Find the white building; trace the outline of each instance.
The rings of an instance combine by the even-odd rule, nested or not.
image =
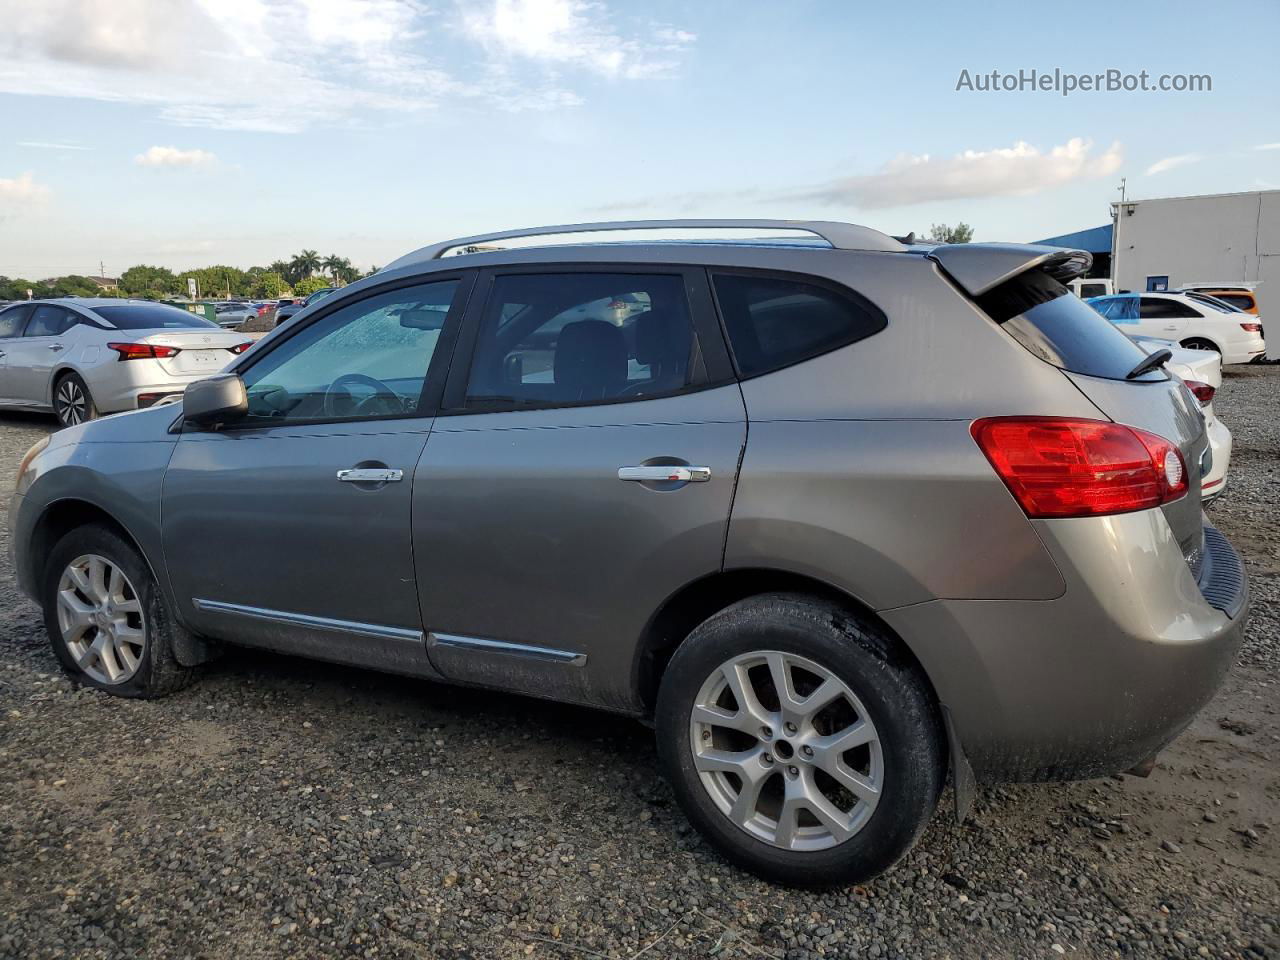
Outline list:
[[[1254,293],[1264,307],[1269,300],[1280,300],[1280,189],[1253,192],[1125,201],[1111,204],[1114,223],[1112,273],[1117,290],[1143,291],[1174,288],[1191,283],[1263,282]]]

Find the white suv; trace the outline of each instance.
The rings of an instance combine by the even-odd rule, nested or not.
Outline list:
[[[1153,293],[1121,294],[1090,298],[1086,301],[1105,317],[1128,333],[1175,341],[1188,348],[1212,350],[1220,354],[1224,365],[1247,363],[1265,354],[1266,349],[1261,319],[1214,303],[1213,298],[1197,294]]]

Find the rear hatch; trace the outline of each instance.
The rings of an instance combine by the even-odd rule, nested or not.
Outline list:
[[[189,330],[137,331],[137,341],[151,345],[171,347],[178,351],[175,355],[157,359],[164,372],[175,377],[192,378],[211,375],[220,371],[236,357],[231,348],[247,343],[246,337],[240,334],[209,328]]]
[[[1013,246],[995,245],[991,271],[984,272],[977,245],[970,245],[960,262],[963,277],[952,274],[990,318],[1036,357],[1055,366],[1090,400],[1105,418],[1162,436],[1178,448],[1187,471],[1187,494],[1160,507],[1189,560],[1198,555],[1204,542],[1200,498],[1201,462],[1209,443],[1199,403],[1182,382],[1161,368],[1130,376],[1149,354],[1062,285],[1074,273],[1089,266],[1087,253],[1025,246],[1025,269],[1018,270]],[[946,246],[933,256],[947,270]]]

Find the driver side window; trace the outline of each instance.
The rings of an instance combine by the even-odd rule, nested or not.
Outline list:
[[[243,373],[249,399],[247,423],[348,420],[415,415],[434,351],[458,286],[457,279],[388,291],[344,306],[298,332]]]

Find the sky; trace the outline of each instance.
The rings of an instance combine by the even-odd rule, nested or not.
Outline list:
[[[1280,188],[1280,77],[1274,69],[1280,2],[1253,0],[1218,3],[1208,32],[1204,4],[1168,0],[1070,4],[734,0],[108,0],[0,0],[0,275],[42,278],[70,273],[115,275],[137,262],[182,269],[219,262],[244,267],[286,258],[304,247],[347,257],[365,269],[442,238],[530,225],[633,218],[768,217],[848,220],[899,234],[964,220],[981,240],[1028,241],[1106,223],[1123,176],[1128,196],[1137,198]],[[1041,71],[1209,75],[1211,91],[983,91],[978,77]]]

